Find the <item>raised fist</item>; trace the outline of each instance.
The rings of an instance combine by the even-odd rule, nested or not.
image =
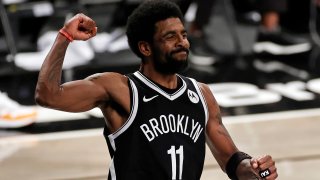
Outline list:
[[[81,13],[79,13],[66,22],[62,30],[69,34],[74,40],[87,40],[95,36],[97,32],[97,29],[95,21],[92,20],[92,19],[85,15]]]

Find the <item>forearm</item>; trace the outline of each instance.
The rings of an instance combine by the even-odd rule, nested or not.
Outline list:
[[[46,57],[42,66],[40,70],[35,94],[36,102],[41,105],[45,105],[46,107],[47,102],[50,98],[54,97],[55,94],[59,93],[60,89],[61,82],[62,68],[65,55],[69,42],[64,36],[59,33],[51,49]]]

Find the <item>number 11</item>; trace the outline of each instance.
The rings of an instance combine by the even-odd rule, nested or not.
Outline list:
[[[170,156],[171,154],[172,171],[172,180],[176,180],[177,179],[176,175],[177,169],[177,163],[176,154],[180,155],[179,156],[179,180],[183,179],[182,178],[183,166],[184,153],[183,155],[183,147],[182,144],[179,148],[179,149],[176,150],[175,146],[171,146],[171,147],[167,152]]]

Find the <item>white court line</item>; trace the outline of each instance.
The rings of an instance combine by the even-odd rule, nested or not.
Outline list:
[[[8,137],[0,138],[0,162],[11,156],[16,153],[20,149],[23,147],[31,147],[38,144],[38,143],[56,140],[70,139],[73,138],[92,137],[103,136],[103,128],[98,128],[100,129],[83,130],[73,131],[64,132],[48,133],[33,135],[19,135],[12,137]]]
[[[0,138],[0,147],[7,145],[23,143],[36,143],[44,141],[50,141],[68,139],[77,138],[88,137],[103,136],[103,128],[98,128],[94,129],[84,130],[79,130],[63,132],[46,133],[40,134],[30,134],[7,137]]]
[[[230,116],[222,117],[224,125],[225,124],[231,124],[248,123],[266,121],[285,120],[289,120],[299,118],[320,116],[320,108],[315,108],[315,109],[295,110],[286,111],[269,113],[263,113],[247,115]]]
[[[103,128],[95,128],[97,129],[83,130],[79,130],[63,132],[45,133],[41,134],[23,135],[19,135],[11,137],[6,137],[0,138],[0,147],[3,145],[21,143],[27,143],[47,141],[67,139],[76,138],[88,137],[99,136],[103,136]],[[249,123],[266,121],[285,120],[289,120],[297,118],[309,117],[320,116],[320,107],[315,109],[299,110],[289,111],[270,113],[265,113],[249,115],[231,116],[223,117],[223,124],[234,124]]]

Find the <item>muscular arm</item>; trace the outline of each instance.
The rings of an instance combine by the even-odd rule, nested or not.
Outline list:
[[[209,119],[207,123],[206,130],[206,137],[207,143],[212,153],[219,164],[223,171],[225,171],[225,167],[228,161],[228,160],[234,152],[238,151],[238,150],[228,132],[224,126],[222,122],[220,111],[219,107],[216,101],[209,88],[209,87],[204,84],[200,84],[208,106],[209,114]]]
[[[43,106],[60,110],[74,112],[85,111],[97,106],[98,102],[109,98],[106,89],[102,86],[101,77],[104,80],[109,79],[107,75],[102,76],[97,74],[84,80],[73,81],[61,85],[61,81],[62,67],[65,55],[69,42],[66,37],[59,33],[50,51],[46,57],[39,74],[35,95],[35,99],[37,103]],[[63,29],[71,35],[76,40],[86,40],[95,35],[96,31],[95,23],[89,18],[80,14],[71,19],[64,27]]]
[[[206,99],[209,111],[209,119],[207,123],[206,132],[206,137],[207,143],[212,153],[223,171],[226,172],[226,166],[230,158],[234,153],[239,151],[235,145],[232,139],[222,122],[220,111],[219,107],[217,103],[208,86],[204,84],[200,84],[203,93]],[[236,173],[239,179],[259,179],[256,173],[258,173],[253,168],[253,163],[257,163],[256,160],[252,160],[248,159],[243,159],[237,168]]]

